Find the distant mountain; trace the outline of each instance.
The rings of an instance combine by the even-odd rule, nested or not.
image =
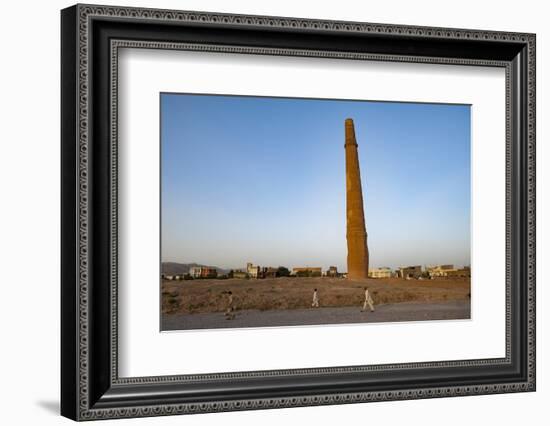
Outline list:
[[[228,274],[229,270],[221,268],[214,266],[205,265],[196,263],[186,263],[166,262],[162,262],[161,266],[161,270],[163,274],[172,275],[189,273],[190,267],[202,266],[211,267],[216,269],[219,274]]]

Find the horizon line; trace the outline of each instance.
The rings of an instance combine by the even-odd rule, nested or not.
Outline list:
[[[276,264],[276,266],[265,264],[267,265],[260,265],[253,262],[246,262],[240,267],[228,267],[209,264],[205,263],[195,262],[186,262],[166,260],[161,260],[161,264],[168,263],[173,263],[183,265],[188,265],[193,264],[227,270],[233,270],[237,269],[246,268],[247,263],[251,263],[253,266],[270,267],[283,267],[291,269],[294,268],[309,268],[307,267],[316,268],[320,267],[323,269],[328,269],[333,266],[338,266],[336,265],[330,265],[326,267],[322,265],[313,265],[306,264],[302,266],[288,266],[280,264]],[[383,266],[376,266],[368,269],[377,269],[386,268],[393,269],[406,268],[415,266],[428,267],[433,267],[447,265],[452,265],[455,267],[471,267],[471,263],[469,264],[455,263],[445,262],[447,263],[435,263],[437,264],[421,263],[411,264],[396,266],[398,267],[385,265]]]

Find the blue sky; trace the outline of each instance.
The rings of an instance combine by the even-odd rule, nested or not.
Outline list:
[[[194,262],[228,268],[242,268],[248,261],[265,266],[338,266],[339,270],[346,271],[344,119],[353,118],[358,145],[371,267],[447,263],[470,265],[470,105],[457,105],[225,96],[161,94],[161,256],[163,261]]]

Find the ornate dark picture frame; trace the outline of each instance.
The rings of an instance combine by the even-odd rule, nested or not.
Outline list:
[[[76,5],[61,12],[62,88],[62,178],[61,389],[61,414],[75,420],[84,420],[285,407],[514,392],[535,390],[535,35],[531,34],[284,18],[83,5]],[[365,366],[329,366],[325,368],[153,377],[119,378],[117,361],[117,52],[120,47],[192,50],[370,60],[503,67],[506,71],[506,354],[505,358]]]

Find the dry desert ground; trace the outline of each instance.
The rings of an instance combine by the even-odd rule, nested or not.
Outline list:
[[[428,303],[454,301],[468,301],[470,297],[470,278],[422,280],[407,280],[398,278],[354,280],[324,277],[306,278],[283,277],[260,279],[210,279],[171,281],[163,280],[161,285],[163,314],[190,314],[224,312],[227,308],[229,290],[233,295],[233,310],[257,310],[261,311],[274,310],[302,309],[311,307],[313,290],[317,288],[321,307],[338,307],[361,306],[364,300],[364,286],[369,287],[375,305],[390,304],[405,302],[423,302]]]

